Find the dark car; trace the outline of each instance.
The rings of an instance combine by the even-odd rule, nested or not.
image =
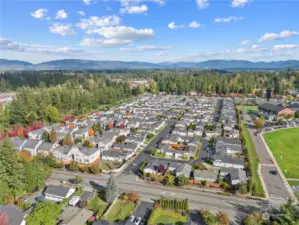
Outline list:
[[[43,202],[45,199],[45,197],[41,195],[42,196],[38,196],[34,199],[38,202]]]
[[[279,173],[275,170],[273,170],[269,172],[272,173],[270,174],[276,175]]]

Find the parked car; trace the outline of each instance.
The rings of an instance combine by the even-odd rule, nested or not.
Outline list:
[[[129,221],[133,223],[135,218],[135,217],[136,216],[132,215],[128,218],[128,222]]]
[[[137,218],[136,218],[134,223],[135,225],[139,225],[141,221],[141,218],[139,217]]]
[[[269,172],[272,174],[275,175],[279,174],[277,172],[277,170],[273,170]]]
[[[42,196],[38,196],[34,199],[38,202],[43,202],[45,199],[45,197],[41,195]]]

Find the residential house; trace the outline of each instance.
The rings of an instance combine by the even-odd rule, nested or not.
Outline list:
[[[194,170],[194,180],[203,181],[205,180],[209,182],[216,182],[218,179],[219,173],[219,169],[211,168],[207,169],[201,170]]]
[[[58,224],[63,225],[80,225],[85,224],[88,220],[93,214],[93,212],[84,208],[72,207],[69,206],[64,210],[60,216],[61,222]]]
[[[113,161],[118,161],[122,163],[123,162],[132,156],[132,153],[130,153],[123,151],[116,151],[108,150],[110,151],[105,151],[101,154],[101,158],[104,160]]]
[[[40,129],[39,129],[32,131],[28,133],[28,137],[29,139],[42,140],[43,133],[46,131],[42,128]]]
[[[244,169],[244,162],[245,162],[243,157],[235,157],[231,156],[221,153],[220,154],[216,154],[214,155],[213,164],[214,166],[230,168],[237,168]]]
[[[226,180],[232,185],[237,185],[242,183],[246,183],[248,179],[248,178],[245,171],[243,169],[229,168],[221,168],[221,173],[220,173],[222,177]]]
[[[188,165],[190,164],[179,163],[176,168],[175,173],[176,177],[180,177],[178,176],[183,175],[188,178],[190,177],[191,169],[192,171],[192,166]]]
[[[86,127],[82,128],[80,128],[76,131],[74,133],[74,138],[77,139],[85,139],[89,137],[89,129]]]
[[[38,146],[37,151],[38,154],[47,155],[49,155],[55,148],[56,146],[57,148],[57,144],[54,144],[50,142],[43,142],[42,144]]]
[[[11,137],[10,139],[13,145],[14,149],[18,151],[22,151],[23,147],[25,144],[27,140],[28,139],[21,139],[18,137]]]
[[[272,103],[264,103],[259,106],[259,109],[262,114],[269,117],[278,116],[288,116],[294,114],[294,111],[293,111],[289,108],[283,106],[271,104]]]
[[[95,148],[92,148],[84,147],[79,149],[74,156],[74,160],[79,163],[85,163],[90,164],[99,159],[101,153],[99,149]]]
[[[74,160],[75,160],[75,155],[78,154],[79,154],[79,150],[77,146],[57,146],[53,151],[53,155],[56,159],[65,163],[69,163]]]
[[[0,205],[0,214],[8,215],[7,216],[7,225],[25,225],[26,223],[25,219],[27,215],[31,212],[32,209],[31,208],[25,211],[21,211],[15,204],[11,203],[8,204],[3,206]],[[0,224],[2,224],[1,221],[0,220]],[[4,223],[2,223],[5,224],[5,220]]]
[[[59,202],[60,202],[69,197],[73,194],[75,193],[76,189],[67,187],[59,186],[58,186],[51,185],[47,186],[45,191],[44,192],[45,199],[54,201]]]
[[[26,142],[23,146],[23,149],[29,151],[32,156],[37,155],[37,150],[39,146],[44,142],[40,140],[29,139],[28,138]]]
[[[119,150],[123,151],[136,152],[139,146],[139,144],[135,143],[130,143],[128,142],[124,144],[114,144],[112,148],[114,150]]]
[[[216,153],[222,153],[235,155],[236,154],[242,154],[243,151],[242,146],[240,140],[236,140],[226,139],[222,138],[224,139],[216,139],[216,143],[215,147]]]

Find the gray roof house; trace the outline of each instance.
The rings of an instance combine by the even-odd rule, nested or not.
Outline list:
[[[12,203],[9,203],[9,204],[2,206],[0,206],[0,214],[2,213],[6,215],[7,215],[7,217],[8,221],[7,221],[9,225],[24,225],[26,224],[25,219],[26,216],[31,212],[31,208],[25,211],[21,211],[21,210],[17,208],[17,206]]]
[[[58,224],[63,225],[81,225],[86,223],[89,218],[93,215],[93,212],[89,210],[76,207],[67,207],[62,213],[60,216],[60,217],[62,221]]]
[[[46,189],[43,194],[47,200],[52,200],[58,202],[59,202],[69,197],[76,192],[75,191],[75,190],[76,189],[67,187],[59,186],[50,185],[46,187]]]
[[[178,166],[177,166],[175,171],[176,177],[178,177],[183,174],[184,176],[189,178],[190,176],[190,175],[192,168],[189,164],[185,164],[181,163],[183,164],[178,164]]]
[[[37,150],[39,146],[43,141],[39,140],[31,139],[27,139],[26,143],[23,145],[23,149],[25,149],[29,151],[31,155],[35,155],[37,154]]]
[[[210,168],[212,169],[196,170],[194,170],[194,180],[198,180],[202,181],[205,180],[209,182],[216,182],[218,178],[219,173],[219,169],[214,169]]]
[[[230,168],[237,168],[244,169],[244,163],[245,161],[243,157],[234,157],[224,154],[217,154],[217,152],[214,156],[213,163],[214,166]]]
[[[99,159],[101,153],[99,149],[95,148],[82,147],[84,148],[80,148],[78,152],[74,155],[74,160],[79,163],[85,163],[89,164],[93,162],[98,159]]]
[[[20,137],[11,137],[10,139],[14,147],[14,149],[19,150],[17,151],[22,151],[23,147],[27,140],[28,139],[23,139],[25,140],[18,138]]]
[[[135,143],[127,143],[123,144],[115,144],[113,147],[113,149],[117,150],[132,151],[134,152],[137,151],[137,150],[139,146],[139,144]]]
[[[51,152],[53,151],[56,146],[57,145],[49,142],[43,142],[42,144],[38,146],[37,151],[37,153],[39,153],[47,155]]]

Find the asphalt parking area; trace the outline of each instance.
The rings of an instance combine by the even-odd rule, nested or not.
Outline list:
[[[271,174],[272,169],[273,170],[277,170],[275,166],[262,165],[262,171],[263,177],[269,193],[270,198],[276,199],[274,198],[281,199],[287,199],[289,198],[289,194],[279,174],[279,173],[276,175]]]

